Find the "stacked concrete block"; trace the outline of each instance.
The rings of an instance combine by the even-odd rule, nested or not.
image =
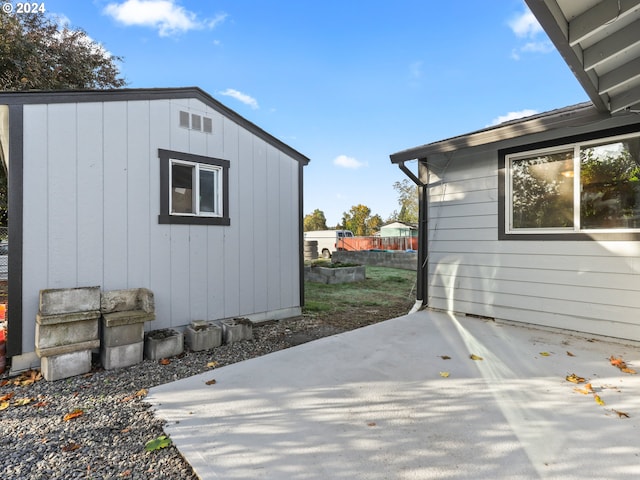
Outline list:
[[[155,305],[153,292],[145,288],[105,291],[101,297],[102,322],[101,327],[101,363],[106,370],[130,366],[139,363],[143,360],[144,346],[144,322],[155,320]]]
[[[78,288],[41,290],[39,297],[39,309],[36,319],[36,353],[41,359],[41,370],[45,380],[50,381],[66,378],[89,372],[91,368],[91,350],[100,347],[99,332],[100,306],[100,287],[82,287]]]
[[[243,318],[232,318],[234,319],[222,320],[222,330],[224,342],[226,344],[231,344],[239,341],[253,339],[252,323],[249,319]]]
[[[198,351],[209,350],[219,346],[222,344],[222,327],[216,324],[207,322],[203,320],[196,320],[186,327],[185,332],[185,340],[187,344],[192,351]]]

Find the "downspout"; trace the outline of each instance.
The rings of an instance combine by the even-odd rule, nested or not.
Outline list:
[[[428,306],[428,254],[427,250],[428,240],[428,192],[427,185],[420,180],[414,173],[405,166],[405,161],[398,162],[399,168],[418,186],[419,200],[418,250],[417,267],[416,301],[409,313],[414,313]],[[421,163],[426,164],[426,159],[419,159],[419,169]]]

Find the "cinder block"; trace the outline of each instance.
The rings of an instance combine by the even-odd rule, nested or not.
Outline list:
[[[235,319],[221,320],[224,343],[229,344],[239,341],[253,338],[252,329],[252,323],[249,319],[243,318],[233,318]]]
[[[46,381],[53,381],[71,377],[87,373],[91,370],[91,350],[84,350],[46,357],[41,357],[41,371]]]
[[[197,351],[208,350],[220,346],[222,343],[222,329],[219,325],[202,322],[191,322],[193,323],[185,328],[185,341],[192,351]]]
[[[99,339],[99,331],[97,318],[88,320],[43,325],[36,323],[35,338],[35,342],[36,348],[40,350],[49,348],[82,343]]]
[[[107,291],[102,293],[101,300],[101,309],[102,313],[108,313],[140,310],[146,313],[153,313],[155,309],[154,296],[151,290],[144,288],[138,288],[136,289],[128,289]]]
[[[101,345],[104,347],[114,347],[127,345],[137,343],[143,343],[144,339],[144,323],[135,323],[109,327],[105,325],[104,319],[101,326]]]
[[[170,329],[150,331],[145,335],[144,348],[144,357],[151,360],[157,360],[174,356],[183,352],[184,348],[184,335],[180,332]]]
[[[58,289],[48,289],[40,291],[39,300],[39,311],[43,316],[88,311],[100,311],[100,286],[93,287],[68,288]]]
[[[140,340],[139,342],[125,345],[106,347],[103,345],[100,352],[101,363],[106,370],[126,367],[134,365],[142,362],[143,358],[144,342]]]

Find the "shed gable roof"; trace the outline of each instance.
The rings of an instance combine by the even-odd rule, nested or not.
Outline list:
[[[199,100],[227,118],[236,123],[274,147],[304,165],[309,163],[309,158],[299,152],[216,100],[210,95],[198,87],[185,87],[181,88],[122,89],[108,90],[84,90],[50,91],[4,92],[0,92],[0,105],[16,105],[92,102],[176,99],[195,99]]]

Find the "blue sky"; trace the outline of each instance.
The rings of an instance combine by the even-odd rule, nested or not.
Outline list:
[[[131,88],[198,86],[235,111],[312,159],[305,171],[304,214],[318,208],[325,212],[329,226],[335,226],[352,206],[362,203],[385,219],[398,208],[393,182],[407,178],[388,160],[391,153],[483,128],[507,118],[551,110],[588,100],[584,92],[521,0],[326,0],[320,1],[282,0],[46,0],[46,11],[83,30],[112,54],[124,57],[121,71]]]

